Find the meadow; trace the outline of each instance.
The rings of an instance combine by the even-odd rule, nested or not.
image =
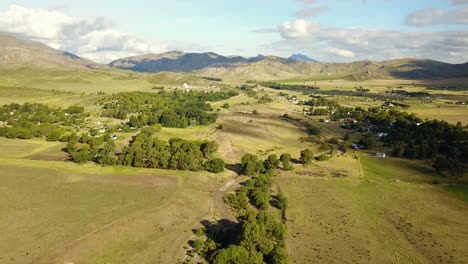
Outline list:
[[[464,246],[468,228],[466,220],[468,216],[466,200],[467,186],[451,187],[435,186],[425,182],[432,180],[431,173],[427,173],[424,166],[409,163],[403,166],[396,161],[384,160],[385,164],[375,164],[375,158],[360,155],[360,162],[348,163],[342,173],[352,175],[351,171],[361,169],[363,175],[358,180],[354,177],[334,178],[332,172],[306,176],[289,173],[280,174],[277,180],[279,188],[289,197],[290,207],[287,212],[289,234],[287,240],[288,248],[292,263],[465,263],[468,259],[468,252]],[[375,170],[376,166],[384,166],[387,170]],[[453,196],[445,190],[452,188]],[[328,167],[325,162],[318,167]],[[465,197],[464,201],[455,196]],[[389,180],[398,178],[400,181]],[[350,160],[356,159],[348,156]]]
[[[320,140],[341,139],[347,132],[335,123],[318,122],[321,117],[304,116],[304,107],[279,98],[279,91],[262,87],[255,96],[242,92],[237,96],[211,104],[220,117],[213,125],[184,128],[162,128],[155,136],[161,139],[180,138],[191,140],[216,140],[220,146],[215,156],[224,159],[231,169],[219,174],[112,166],[103,167],[90,163],[80,165],[70,162],[63,143],[36,139],[24,140],[0,138],[0,189],[5,198],[0,200],[0,230],[5,230],[0,237],[0,263],[176,263],[186,261],[187,241],[194,237],[192,230],[200,227],[203,220],[232,219],[232,213],[223,201],[223,196],[246,177],[238,177],[233,168],[245,153],[253,153],[264,159],[271,154],[289,153],[297,160],[302,149],[311,148],[316,155],[321,153],[318,144],[299,140],[309,136],[302,122],[311,122],[321,130]],[[286,211],[288,234],[285,244],[292,263],[468,263],[468,251],[464,246],[468,232],[467,187],[465,177],[459,181],[440,177],[427,162],[404,159],[374,157],[372,153],[349,151],[345,153],[340,152],[330,160],[304,166],[295,162],[293,171],[281,171],[275,179],[275,188],[288,196],[289,207]],[[187,81],[193,82],[199,90],[205,89],[206,82],[195,76],[163,74],[154,75],[134,74],[126,72],[100,71],[92,73],[30,72],[24,71],[0,76],[0,104],[38,102],[57,106],[82,105],[94,115],[100,114],[96,104],[103,96],[122,91],[152,91],[155,86],[176,87]],[[443,119],[453,123],[460,121],[468,124],[466,108],[446,104],[442,101],[428,105],[409,100],[411,111],[423,117]],[[335,80],[306,80],[328,89],[339,86],[353,91],[355,83]],[[336,97],[341,103],[351,106],[378,106],[383,103],[355,97],[350,98]],[[384,91],[388,85],[400,85],[396,79],[361,83],[377,92]],[[117,132],[117,149],[124,148],[136,133]],[[114,124],[118,120],[92,117],[92,121]],[[282,91],[304,100],[310,97],[299,92]],[[404,82],[405,89],[426,89],[411,87],[412,83]],[[350,140],[357,141],[361,134],[353,133]],[[435,176],[440,179],[441,185],[431,184]],[[270,97],[272,102],[260,102],[262,96]],[[285,113],[296,121],[284,119]],[[464,96],[460,91],[453,95]]]

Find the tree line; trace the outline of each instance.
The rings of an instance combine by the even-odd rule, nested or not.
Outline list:
[[[302,91],[319,90],[320,88],[314,85],[309,85],[289,84],[283,84],[272,82],[263,82],[259,85],[271,88],[277,90],[285,90],[298,91]]]
[[[128,146],[125,146],[120,154],[116,155],[114,142],[105,137],[96,138],[83,134],[80,138],[70,137],[66,149],[74,162],[81,163],[92,161],[102,165],[115,165],[148,168],[154,168],[178,170],[190,170],[195,171],[206,170],[214,173],[218,173],[224,170],[225,164],[223,160],[218,158],[212,158],[213,153],[217,151],[219,145],[214,141],[191,141],[178,138],[173,138],[168,141],[163,141],[154,136],[160,130],[160,126],[144,127],[139,134],[135,136]]]
[[[195,234],[208,236],[206,240],[200,239],[193,241],[193,246],[197,254],[201,256],[210,263],[222,264],[231,263],[279,263],[277,264],[288,263],[288,257],[285,248],[285,240],[287,232],[287,228],[284,222],[286,219],[287,199],[281,192],[273,196],[271,189],[275,175],[274,171],[282,162],[284,168],[289,168],[290,154],[283,154],[281,160],[272,156],[263,161],[259,160],[255,155],[247,154],[241,159],[241,166],[246,168],[248,162],[252,162],[264,168],[263,173],[252,174],[244,169],[243,173],[249,173],[251,177],[235,193],[229,194],[225,197],[225,201],[232,209],[239,223],[233,223],[233,227],[223,231],[208,229],[197,230]],[[271,203],[282,212],[282,220],[275,217],[268,209]],[[255,207],[254,211],[249,204]]]
[[[58,141],[69,129],[66,127],[73,126],[79,126],[83,124],[85,118],[90,114],[85,112],[83,107],[75,106],[71,106],[65,109],[59,108],[53,108],[44,104],[34,103],[25,103],[22,105],[14,103],[0,107],[0,136],[13,139],[17,138],[22,139],[29,139],[34,137],[39,138],[45,138],[49,141]]]
[[[125,120],[129,118],[129,126],[137,128],[159,124],[165,127],[185,128],[189,126],[202,125],[208,125],[217,121],[217,113],[212,113],[213,109],[208,102],[221,101],[237,95],[235,91],[217,92],[200,92],[192,91],[188,92],[180,91],[173,91],[171,92],[161,91],[157,93],[134,92],[120,93],[114,95],[101,104],[103,108],[102,117],[110,117]]]

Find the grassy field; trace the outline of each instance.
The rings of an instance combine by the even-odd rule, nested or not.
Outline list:
[[[464,184],[466,185],[450,185],[445,187],[445,191],[446,190],[451,193],[455,196],[463,200],[468,203],[468,185]]]
[[[443,187],[431,185],[423,182],[432,179],[431,174],[425,174],[425,166],[411,161],[400,164],[400,160],[392,161],[374,158],[364,154],[359,156],[362,167],[363,180],[359,180],[352,171],[359,170],[360,163],[350,156],[310,166],[299,170],[309,170],[315,173],[307,175],[290,172],[281,174],[277,179],[280,189],[288,196],[290,205],[287,214],[289,234],[286,244],[293,263],[465,263],[468,259],[468,250],[463,246],[468,232],[468,205],[466,201],[466,187]],[[328,167],[337,170],[336,164],[342,164],[341,173],[348,176],[341,178],[333,178],[333,170],[323,170]],[[462,199],[452,196],[446,189],[458,196]],[[397,178],[402,182],[388,181]]]
[[[214,193],[228,179],[229,173],[217,177],[208,173],[196,173],[116,167],[101,167],[89,164],[81,166],[70,162],[37,160],[30,159],[31,155],[47,154],[51,155],[59,151],[55,143],[1,139],[2,151],[0,155],[0,188],[3,194],[0,204],[0,227],[2,231],[0,238],[0,263],[173,263],[184,257],[184,248],[193,228],[199,227],[201,219],[211,219],[213,212],[217,211],[222,212],[225,208],[214,208],[222,203],[214,203]]]
[[[67,161],[67,154],[62,151],[64,143],[41,140],[11,140],[0,137],[0,190],[3,195],[0,201],[0,263],[175,263],[184,258],[188,240],[193,238],[192,229],[202,226],[199,221],[216,218],[233,218],[223,201],[222,186],[236,174],[229,170],[219,175],[203,172],[189,172],[118,167],[102,167],[91,164],[79,165]],[[287,247],[292,263],[468,263],[468,252],[464,246],[468,232],[467,185],[453,185],[453,180],[440,179],[441,185],[429,184],[436,175],[427,163],[395,158],[380,159],[363,152],[356,155],[351,151],[325,162],[315,162],[307,167],[295,163],[293,171],[283,172],[276,178],[277,187],[289,198]],[[303,116],[303,107],[278,98],[279,90],[263,89],[257,93],[257,99],[244,93],[224,101],[211,103],[219,115],[218,122],[210,126],[182,129],[164,128],[156,134],[160,139],[181,138],[192,140],[216,140],[220,145],[217,155],[230,164],[238,163],[245,153],[254,153],[265,159],[269,154],[291,153],[297,159],[301,150],[307,147],[319,154],[316,145],[298,140],[308,136],[302,124],[281,118],[285,114],[314,124],[322,130],[321,139],[340,138],[347,132],[336,124],[317,123],[318,117]],[[181,82],[191,82],[201,90],[207,83],[194,76],[166,73],[150,75],[108,71],[84,72],[30,72],[24,71],[0,74],[0,104],[32,102],[41,102],[56,106],[82,105],[95,112],[95,103],[103,96],[95,93],[103,90],[107,94],[123,91],[151,91],[154,86],[180,86]],[[421,104],[416,100],[408,102],[411,110],[421,116],[468,123],[467,109],[448,105],[442,99],[433,104]],[[424,91],[427,84],[420,83],[416,87],[408,81],[390,80],[369,80],[362,85],[374,92],[384,92],[388,85]],[[310,85],[316,83],[325,89],[353,90],[356,84],[346,80],[302,80]],[[337,99],[343,104],[351,106],[380,106],[382,102],[355,97]],[[127,145],[134,133],[117,133],[117,149]],[[263,94],[273,99],[271,103],[258,103]],[[305,100],[310,97],[297,92],[284,91]],[[229,103],[230,109],[220,108],[225,103]],[[352,134],[351,138],[356,141],[359,134]]]

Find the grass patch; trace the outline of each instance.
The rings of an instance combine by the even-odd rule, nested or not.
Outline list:
[[[364,178],[370,180],[396,180],[416,182],[431,182],[432,178],[435,174],[432,168],[420,161],[409,160],[397,158],[379,158],[366,153],[361,152],[356,155],[358,155],[364,174]]]
[[[453,195],[468,203],[468,185],[450,185],[443,188]]]

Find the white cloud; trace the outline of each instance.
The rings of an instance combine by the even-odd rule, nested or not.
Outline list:
[[[70,16],[61,11],[38,8],[29,8],[16,5],[10,5],[6,10],[0,13],[0,31],[10,32],[22,35],[28,38],[42,42],[54,48],[74,53],[80,56],[99,62],[108,62],[122,57],[147,53],[157,53],[169,50],[172,46],[169,42],[148,41],[131,34],[117,30],[113,22],[101,17],[87,19],[83,19]]]
[[[451,11],[446,11],[441,9],[433,8],[429,8],[427,9],[417,10],[409,15],[406,19],[406,24],[413,26],[429,26],[439,24],[451,24],[468,25],[468,8],[464,8]]]
[[[312,33],[318,31],[320,27],[319,23],[310,21],[308,21],[301,19],[299,19],[295,21],[291,23],[292,22],[285,22],[280,26],[279,26],[277,30],[279,31],[282,37],[289,39],[300,38],[308,36]]]
[[[342,57],[349,58],[354,58],[356,56],[355,53],[349,50],[340,49],[331,47],[326,50],[328,52]]]
[[[260,33],[275,32],[281,36],[282,40],[266,45],[270,50],[284,54],[301,52],[312,56],[321,61],[345,61],[371,59],[376,60],[384,60],[411,57],[426,59],[431,59],[450,62],[468,62],[468,30],[450,31],[406,31],[378,30],[354,28],[337,28],[325,27],[316,22],[303,20],[285,23],[276,29],[256,30]]]

